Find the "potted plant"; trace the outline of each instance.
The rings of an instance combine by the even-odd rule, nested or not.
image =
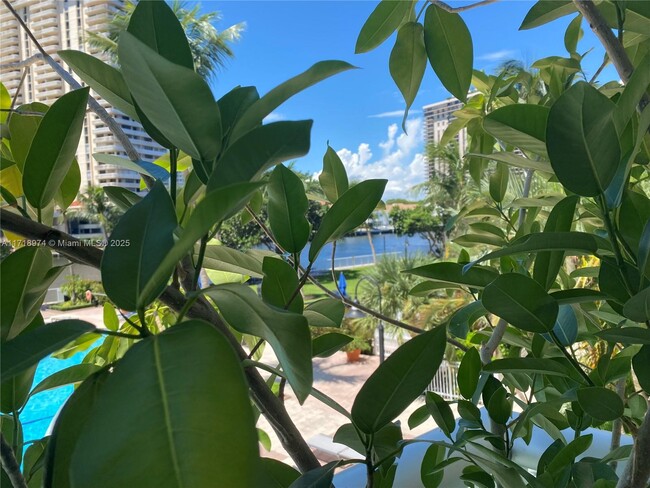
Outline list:
[[[346,353],[347,357],[347,362],[351,363],[359,361],[362,350],[366,350],[368,348],[368,344],[366,340],[358,337],[354,337],[352,341],[345,345],[343,349]]]

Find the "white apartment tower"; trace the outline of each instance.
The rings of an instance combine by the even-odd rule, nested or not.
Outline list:
[[[39,41],[47,53],[61,63],[56,51],[68,49],[90,52],[86,43],[87,31],[102,32],[122,0],[12,0],[12,5]],[[39,52],[9,10],[0,6],[0,78],[13,98],[16,94],[25,68],[26,76],[18,94],[16,106],[23,103],[40,102],[50,105],[70,88],[47,63],[40,59],[28,64],[23,63]],[[92,153],[105,153],[126,157],[122,147],[103,122],[93,113],[88,110],[77,153],[77,160],[80,166],[82,191],[89,186],[119,186],[138,192],[140,187],[140,178],[137,173],[113,165],[101,164],[92,158]],[[95,93],[91,93],[117,121],[128,136],[144,161],[153,161],[164,153],[163,149],[147,135],[140,125],[109,105]]]
[[[455,98],[449,98],[442,101],[427,105],[423,107],[424,119],[424,130],[425,146],[433,143],[438,144],[450,123],[455,119],[454,112],[463,107],[463,102]],[[427,157],[427,176],[429,179],[435,174],[445,173],[446,169],[442,161],[438,160],[429,161]],[[468,142],[467,131],[464,127],[455,137],[461,157],[464,155]]]

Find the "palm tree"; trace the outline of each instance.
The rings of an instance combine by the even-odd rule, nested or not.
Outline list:
[[[80,193],[78,197],[81,204],[81,209],[72,211],[72,217],[82,220],[86,220],[90,222],[96,222],[100,224],[105,238],[110,234],[122,214],[115,205],[111,203],[101,187],[90,186],[85,193]]]
[[[238,41],[245,27],[245,23],[239,23],[219,32],[213,24],[221,20],[221,14],[217,12],[200,14],[200,4],[196,4],[189,9],[186,2],[179,0],[173,0],[171,7],[184,28],[194,60],[195,68],[198,74],[207,79],[215,75],[219,68],[223,67],[227,59],[235,56],[229,45]],[[126,30],[136,4],[133,0],[127,0],[111,20],[108,26],[108,33],[104,35],[88,31],[88,42],[90,47],[98,50],[108,55],[110,62],[117,65],[117,43],[120,33]]]

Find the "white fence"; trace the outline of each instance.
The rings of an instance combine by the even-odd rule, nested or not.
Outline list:
[[[459,392],[457,377],[459,363],[450,363],[446,361],[443,361],[432,381],[426,390],[436,393],[446,400],[454,400],[461,399],[462,397]]]
[[[360,256],[339,257],[335,258],[334,265],[334,269],[346,269],[363,266],[371,265],[375,263],[373,255],[358,255]],[[390,252],[388,253],[377,253],[376,257],[378,260],[384,257],[391,256],[398,256],[404,254],[400,252]],[[331,258],[328,261],[328,269],[331,268]]]

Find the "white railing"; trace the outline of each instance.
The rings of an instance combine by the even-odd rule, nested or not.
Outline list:
[[[445,361],[443,361],[430,384],[425,390],[436,393],[446,400],[454,400],[461,399],[462,397],[459,392],[458,383],[457,384],[458,363],[452,363]]]
[[[341,269],[358,267],[371,265],[375,263],[373,255],[357,255],[359,256],[339,257],[335,258],[334,265],[334,269]],[[377,253],[376,256],[378,260],[387,256],[398,256],[404,254],[400,252],[391,252],[387,253]],[[331,268],[331,258],[328,261],[328,269]]]
[[[60,303],[64,301],[64,295],[60,288],[49,288],[46,293],[46,295],[43,304],[46,305]]]

